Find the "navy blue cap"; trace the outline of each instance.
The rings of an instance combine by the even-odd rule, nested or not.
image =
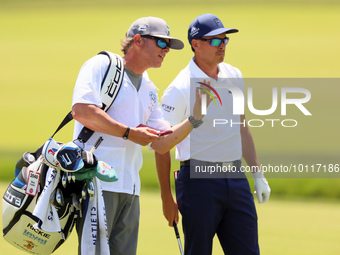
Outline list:
[[[220,19],[216,16],[212,14],[205,14],[198,16],[190,25],[188,31],[188,39],[190,44],[193,39],[202,38],[200,37],[207,36],[211,36],[218,35],[224,33],[234,33],[238,32],[238,29],[229,28],[225,28],[222,23]]]

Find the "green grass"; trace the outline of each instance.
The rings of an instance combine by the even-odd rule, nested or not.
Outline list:
[[[339,228],[338,213],[340,209],[339,203],[321,200],[279,200],[271,199],[266,204],[256,204],[258,213],[259,223],[259,238],[261,254],[266,255],[289,255],[293,254],[306,255],[318,255],[322,254],[333,255],[339,254],[340,250],[340,246],[338,242]],[[168,255],[179,254],[177,243],[173,229],[167,226],[167,223],[163,217],[162,213],[160,195],[156,192],[150,192],[144,191],[141,195],[141,213],[138,252],[139,255],[146,255],[157,254]],[[76,234],[74,231],[67,242],[62,246],[53,254],[58,255],[69,255],[76,254],[77,248],[77,241]],[[27,254],[21,252],[9,244],[2,238],[0,238],[1,254]],[[215,237],[214,246],[214,254],[219,255],[223,254],[217,239]],[[8,184],[2,182],[0,185],[0,193],[3,194]],[[184,237],[179,223],[180,232],[182,243],[184,242]]]
[[[160,95],[180,70],[187,65],[192,53],[186,39],[188,25],[197,15],[208,12],[213,13],[221,18],[225,26],[238,28],[240,32],[231,36],[227,51],[226,62],[238,67],[246,78],[259,77],[272,78],[339,77],[338,60],[340,56],[339,43],[340,35],[335,32],[340,21],[339,13],[340,5],[333,1],[221,1],[176,1],[160,3],[154,0],[139,2],[101,1],[15,1],[1,0],[0,5],[0,114],[1,118],[0,133],[0,179],[11,180],[13,175],[14,164],[24,151],[33,151],[49,138],[66,113],[70,110],[73,88],[79,69],[86,60],[102,50],[108,50],[119,53],[120,49],[119,43],[132,22],[142,16],[158,16],[164,18],[170,26],[172,35],[183,39],[186,45],[183,51],[171,51],[167,56],[161,69],[151,69],[148,74],[158,87]],[[296,109],[284,118],[296,118],[300,126],[290,129],[279,127],[252,128],[260,161],[264,164],[321,164],[339,163],[340,149],[338,145],[339,137],[337,128],[340,124],[338,111],[339,105],[337,98],[340,90],[336,79],[335,83],[323,84],[306,84],[302,85],[311,91],[312,99],[306,106],[312,113],[312,117],[305,117]],[[340,198],[339,178],[335,179],[278,179],[272,178],[270,182],[274,194],[282,196],[326,196]],[[152,153],[145,153],[144,167],[141,171],[142,181],[145,188],[157,188],[157,178],[155,172]],[[258,85],[253,89],[257,99],[256,105],[260,108],[270,105],[270,88]],[[65,142],[71,140],[73,125],[69,124],[55,139]],[[247,111],[247,119],[258,118]],[[178,168],[178,163],[173,161],[174,169]],[[283,118],[274,114],[272,117]],[[133,3],[134,9],[128,5]]]
[[[293,177],[285,178],[268,178],[269,183],[272,190],[271,196],[277,199],[299,197],[322,198],[340,199],[340,178],[300,178],[301,176],[297,174],[294,179]],[[145,152],[144,155],[144,165],[140,172],[142,182],[142,186],[145,190],[154,191],[158,191],[159,189],[156,172],[153,153]],[[296,164],[303,162],[310,163],[309,158],[300,158],[302,157],[293,158],[289,155],[285,156],[290,159],[284,159],[283,156],[275,158],[270,155],[267,157],[261,157],[262,162],[271,162],[273,166],[277,162],[288,162],[290,161]],[[172,151],[172,170],[176,170],[179,169],[179,163],[174,158],[174,151]],[[253,180],[249,179],[251,189],[254,191]],[[325,163],[336,159],[329,158],[324,161],[319,163]],[[171,178],[173,188],[174,187],[173,178]],[[269,176],[273,175],[265,174]]]

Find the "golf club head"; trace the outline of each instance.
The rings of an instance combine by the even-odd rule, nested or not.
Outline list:
[[[61,190],[58,188],[56,190],[56,201],[59,205],[63,206],[64,204],[64,197]]]
[[[81,205],[76,194],[74,193],[72,193],[72,205],[76,208],[74,209],[79,210],[81,209]]]
[[[76,181],[75,173],[71,173],[71,179],[74,184]]]
[[[28,152],[26,152],[22,155],[24,156],[22,157],[25,162],[29,164],[32,164],[36,159],[34,155]]]
[[[71,183],[72,179],[71,173],[69,172],[67,172],[67,179],[68,183]]]
[[[62,185],[65,189],[67,185],[67,174],[69,173],[66,172],[64,173],[63,173],[61,181],[62,183]]]
[[[81,196],[82,194],[82,199],[86,200],[87,194],[87,185],[85,181],[83,188],[82,189]]]
[[[95,193],[95,190],[94,185],[92,181],[93,180],[88,180],[87,183],[87,191],[90,197],[90,199],[94,197]]]

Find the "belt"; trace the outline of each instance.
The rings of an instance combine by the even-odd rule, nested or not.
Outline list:
[[[229,166],[235,166],[236,168],[240,168],[241,166],[241,160],[236,160],[228,162],[215,162],[203,161],[194,159],[191,159],[183,161],[180,162],[180,166],[193,166],[198,165],[203,166],[218,165],[223,167],[224,166],[228,167]]]

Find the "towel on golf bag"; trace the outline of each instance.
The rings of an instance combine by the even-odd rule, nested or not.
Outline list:
[[[33,211],[33,215],[37,217],[40,221],[34,225],[34,228],[38,228],[44,231],[51,232],[61,232],[61,227],[57,210],[50,202],[50,198],[52,193],[56,188],[60,179],[60,170],[49,167],[46,177],[45,185],[43,190],[40,196],[37,201],[37,203]]]
[[[81,254],[93,255],[96,254],[96,245],[99,249],[101,255],[109,255],[110,253],[108,240],[108,236],[106,218],[106,214],[104,200],[101,185],[101,183],[95,176],[92,180],[94,185],[95,195],[91,199],[88,195],[85,206],[85,211],[83,217],[85,217],[83,226],[81,242]]]

